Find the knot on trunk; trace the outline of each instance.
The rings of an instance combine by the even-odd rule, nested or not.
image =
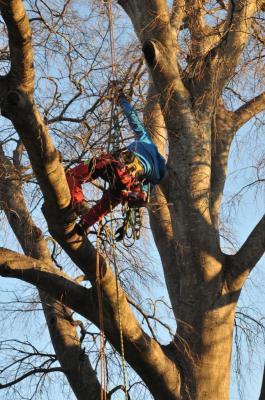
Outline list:
[[[1,105],[1,114],[5,117],[11,120],[15,120],[19,115],[22,112],[27,114],[32,107],[32,104],[27,95],[22,92],[18,90],[12,90],[7,93],[7,94],[3,99]]]

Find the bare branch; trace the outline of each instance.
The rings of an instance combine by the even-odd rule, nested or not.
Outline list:
[[[190,0],[186,0],[186,19],[185,21],[189,29],[191,37],[190,46],[190,56],[193,58],[199,57],[203,55],[205,51],[205,12],[203,6],[204,1],[198,0],[194,1]]]
[[[150,218],[150,222],[155,241],[163,263],[165,276],[170,298],[173,305],[173,310],[177,310],[175,293],[171,292],[172,282],[178,282],[178,273],[177,268],[172,270],[172,263],[176,264],[175,251],[171,215],[168,204],[168,182],[166,177],[164,182],[162,181],[160,188],[156,188],[153,192],[151,197],[149,214]],[[159,97],[152,82],[150,82],[149,87],[146,107],[145,108],[145,122],[151,134],[152,138],[156,144],[161,154],[166,158],[167,154],[166,150],[168,141],[164,118],[161,109],[159,102]]]
[[[160,97],[155,89],[154,83],[150,82],[149,87],[147,98],[147,102],[145,106],[144,115],[145,124],[149,132],[161,155],[166,159],[167,155],[167,145],[168,137],[165,122],[160,105],[159,101]]]
[[[227,6],[223,0],[217,0],[218,4],[220,5],[222,9],[227,9]]]
[[[7,277],[18,278],[32,284],[48,293],[54,298],[59,299],[65,304],[69,305],[73,309],[80,311],[80,306],[78,306],[78,302],[83,301],[85,297],[89,303],[88,290],[74,282],[71,278],[61,271],[52,269],[42,261],[16,253],[10,250],[4,248],[0,248],[0,274]]]
[[[11,58],[10,82],[11,84],[10,88],[15,88],[19,90],[22,90],[31,95],[32,95],[34,86],[34,78],[33,53],[31,39],[31,31],[28,18],[21,0],[12,0],[8,1],[0,1],[0,9],[8,30],[10,54]]]
[[[172,27],[174,27],[176,31],[176,33],[178,33],[184,18],[185,18],[185,0],[174,0],[172,7],[170,22]]]
[[[216,111],[212,120],[212,151],[211,182],[211,200],[210,204],[212,221],[215,227],[218,228],[218,221],[220,204],[221,204],[223,190],[226,178],[228,158],[230,148],[236,129],[234,128],[233,113],[225,109],[224,104],[220,101],[216,107]]]
[[[264,92],[252,99],[248,102],[235,111],[233,119],[234,119],[235,129],[237,130],[247,122],[254,116],[260,112],[265,110],[265,92]]]
[[[218,90],[221,91],[228,80],[232,77],[240,56],[248,39],[248,35],[252,17],[257,11],[257,4],[256,0],[242,0],[244,1],[237,2],[231,1],[224,29],[225,35],[217,46],[209,55],[214,60],[214,64],[218,66]],[[217,58],[214,57],[216,53]]]
[[[236,290],[241,289],[246,279],[250,272],[255,266],[265,252],[265,214],[250,234],[244,243],[236,254],[232,256],[227,256],[229,261],[229,268],[227,271],[227,280],[230,287]]]
[[[52,368],[35,368],[14,380],[9,382],[5,384],[0,384],[0,389],[4,389],[8,387],[12,386],[18,383],[32,375],[39,374],[39,373],[44,374],[55,372],[64,372],[62,368],[60,367],[54,367]]]
[[[191,41],[191,48],[193,53],[199,57],[192,58],[185,72],[191,78],[196,75],[194,85],[194,94],[200,104],[202,98],[204,98],[204,103],[208,99],[207,103],[210,111],[212,106],[216,101],[227,82],[233,77],[236,66],[244,49],[249,37],[249,31],[252,22],[252,18],[258,10],[259,6],[255,0],[245,0],[240,2],[230,1],[225,22],[221,21],[217,26],[212,28],[207,26],[204,28],[203,23],[197,27],[192,18],[190,30],[195,32]]]
[[[211,212],[214,224],[218,226],[218,214],[222,196],[222,193],[226,177],[228,156],[232,141],[236,133],[240,127],[254,116],[265,109],[265,93],[262,93],[249,101],[234,112],[227,111],[221,101],[216,107],[216,111],[212,123],[212,141],[214,145],[212,147],[212,163],[211,186]]]

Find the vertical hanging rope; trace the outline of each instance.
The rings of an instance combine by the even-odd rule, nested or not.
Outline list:
[[[99,255],[100,257],[100,242],[101,224],[99,224],[97,235],[96,246],[96,280],[97,294],[99,306],[99,315],[100,337],[100,377],[101,387],[100,400],[107,400],[107,382],[106,375],[107,377],[106,368],[106,364],[105,343],[104,324],[103,303],[101,283],[100,264]]]
[[[105,4],[107,11],[108,18],[109,22],[109,31],[110,43],[111,63],[111,67],[112,79],[113,83],[117,82],[118,78],[117,69],[117,61],[115,44],[114,27],[114,21],[112,7],[112,0],[108,0]],[[113,151],[117,151],[119,149],[120,129],[119,123],[117,115],[118,114],[117,109],[117,97],[115,91],[115,85],[113,92],[113,98],[111,104],[111,106],[110,133],[108,145],[108,152],[112,142]],[[111,132],[114,127],[114,133]]]
[[[119,292],[118,271],[116,260],[115,250],[115,246],[114,237],[113,240],[113,259],[115,271],[116,294],[117,301],[117,305],[119,324],[120,338],[121,356],[123,375],[123,383],[124,387],[125,399],[128,400],[127,379],[126,375],[125,354],[124,348],[123,331],[121,314],[120,307]]]
[[[116,51],[115,47],[114,28],[114,24],[112,8],[112,0],[109,0],[106,4],[107,6],[109,22],[110,42],[111,46],[111,50],[112,70],[112,75],[115,80],[117,80],[117,68]]]
[[[126,378],[125,354],[124,350],[123,331],[121,314],[120,310],[119,287],[118,276],[118,272],[115,254],[115,246],[114,237],[112,238],[113,248],[113,260],[115,272],[116,294],[116,299],[117,307],[119,324],[120,338],[121,358],[122,362],[123,380],[124,391],[125,395],[125,399],[128,400],[128,394]],[[112,8],[112,0],[108,0],[105,4],[107,10],[109,22],[110,45],[111,59],[111,63],[113,82],[117,82],[117,63],[115,43],[114,30],[114,22]],[[116,151],[119,149],[120,127],[118,119],[117,104],[117,96],[115,92],[115,86],[111,106],[111,113],[109,146],[110,148],[111,140],[112,129],[114,126],[113,150]]]

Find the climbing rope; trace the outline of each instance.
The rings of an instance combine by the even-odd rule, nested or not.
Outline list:
[[[141,215],[138,209],[132,209],[125,206],[123,212],[125,219],[123,226],[124,231],[123,244],[127,247],[133,246],[134,242],[139,239],[140,235],[141,223]],[[114,86],[114,90],[114,94],[111,105],[110,134],[108,143],[108,152],[112,142],[112,149],[115,153],[120,149],[121,128],[118,116],[117,97]],[[114,25],[114,21],[112,9],[112,0],[105,0],[104,2],[106,7],[108,16],[109,24],[110,44],[111,60],[111,64],[112,76],[114,85],[118,80],[117,65],[117,60],[115,44]],[[112,134],[112,128],[114,131]]]
[[[123,331],[122,320],[121,316],[120,303],[119,290],[118,273],[118,269],[116,260],[115,247],[115,242],[114,240],[112,241],[113,245],[113,261],[115,273],[116,294],[118,315],[119,325],[120,338],[121,356],[122,367],[123,375],[123,382],[125,397],[126,400],[128,400],[127,379],[126,373],[125,352],[124,348]]]
[[[111,111],[110,128],[109,147],[112,142],[113,151],[119,151],[120,133],[121,133],[120,128],[118,116],[117,97],[115,85],[118,80],[117,67],[117,61],[115,44],[114,27],[114,21],[112,9],[112,0],[109,0],[104,2],[106,7],[109,23],[110,50],[111,56],[111,63],[112,83],[114,84],[113,91],[113,96],[111,104]],[[112,129],[114,129],[114,133],[112,133]]]
[[[101,285],[100,262],[100,244],[101,224],[99,224],[97,235],[96,246],[96,281],[97,293],[99,308],[99,316],[100,338],[100,375],[101,387],[100,400],[107,400],[107,368],[106,364],[105,343],[104,323],[103,302],[102,289]]]
[[[123,387],[125,395],[125,400],[128,400],[128,395],[126,373],[125,356],[123,336],[123,332],[122,319],[120,309],[119,287],[118,276],[118,272],[115,254],[115,247],[114,234],[112,238],[113,260],[115,276],[116,292],[116,302],[117,306],[118,318],[120,337],[121,358],[123,375]],[[120,128],[118,117],[117,98],[114,87],[114,92],[113,99],[111,103],[110,135],[108,145],[108,153],[110,150],[111,142],[112,144],[113,151],[118,151],[121,133]],[[114,28],[114,24],[112,8],[112,0],[105,0],[104,2],[107,12],[109,23],[110,47],[111,57],[112,73],[113,83],[117,82],[117,69],[116,52],[115,45]],[[112,128],[114,128],[114,133],[112,137]],[[103,308],[102,310],[102,317],[103,315]]]

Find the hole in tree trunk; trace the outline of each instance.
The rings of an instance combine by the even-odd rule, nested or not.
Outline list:
[[[143,49],[142,49],[145,56],[145,58],[147,62],[150,67],[154,67],[155,63],[156,63],[155,56],[155,48],[154,44],[150,41],[146,41],[143,46]]]

